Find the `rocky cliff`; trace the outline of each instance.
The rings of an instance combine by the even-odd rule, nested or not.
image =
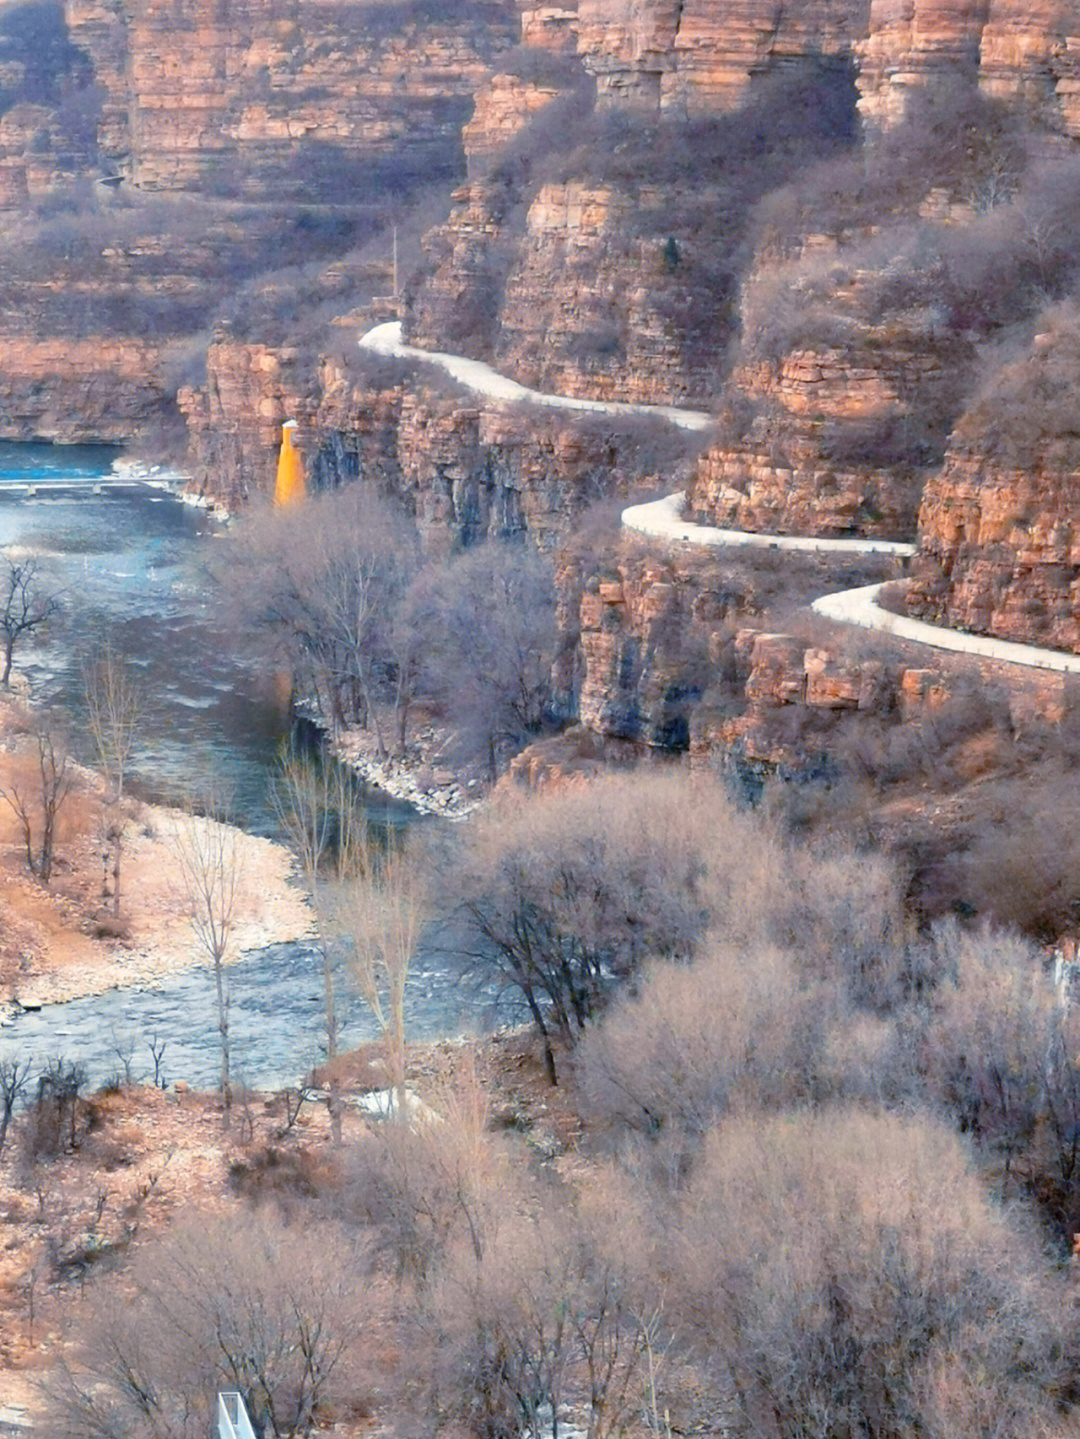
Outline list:
[[[865,36],[870,18],[867,0],[802,0],[790,6],[770,0],[739,0],[731,5],[712,0],[579,0],[579,48],[588,69],[596,76],[600,103],[672,112],[683,116],[708,115],[736,107],[744,99],[752,78],[798,57],[851,55],[854,43]]]
[[[997,373],[957,425],[943,470],[927,485],[920,516],[919,568],[908,598],[911,612],[945,624],[1037,644],[1080,652],[1080,502],[1074,477],[1080,469],[1080,446],[1075,429],[1075,397],[1080,380],[1080,318],[1074,305],[1054,311],[1048,328],[1035,336],[1027,353]]]
[[[464,173],[461,129],[492,60],[517,37],[518,15],[514,0],[468,0],[450,13],[404,3],[218,5],[202,0],[166,4],[150,0],[32,0],[0,11],[0,205],[7,213],[0,254],[5,303],[0,319],[4,379],[0,402],[0,432],[11,437],[102,438],[160,444],[162,423],[177,430],[176,392],[197,373],[215,322],[229,321],[246,284],[261,273],[315,265],[360,245],[385,222],[390,203],[406,208],[415,190]],[[223,346],[210,357],[210,392],[186,408],[196,422],[223,423],[218,447],[238,458],[231,440],[248,423],[268,425],[266,409],[247,422],[229,410],[251,387],[244,375],[244,346]],[[267,334],[251,336],[256,349],[276,344],[312,287],[307,270],[295,269],[292,283],[276,283],[277,307]],[[303,361],[308,376],[318,371],[318,349],[308,344]]]
[[[253,198],[349,202],[349,190],[388,182],[400,189],[453,172],[459,159],[458,134],[471,108],[471,98],[493,57],[516,37],[517,15],[513,0],[474,0],[444,17],[441,8],[277,0],[221,5],[205,0],[71,0],[67,13],[71,42],[89,56],[103,91],[102,149],[133,183],[144,189],[188,189]]]
[[[31,0],[30,11],[50,14],[47,46],[7,37],[0,11],[0,200],[10,219],[0,249],[5,294],[0,432],[121,438],[166,416],[179,393],[199,485],[232,506],[265,486],[282,417],[295,416],[313,473],[328,483],[364,475],[403,496],[433,544],[526,528],[550,547],[591,497],[685,477],[680,456],[644,426],[626,434],[505,411],[413,376],[360,369],[347,358],[356,331],[397,307],[388,220],[401,232],[407,333],[416,343],[481,355],[533,386],[581,396],[715,405],[720,436],[689,475],[692,506],[702,519],[746,528],[911,537],[922,502],[925,576],[914,602],[926,611],[1018,632],[1024,607],[1042,606],[1045,632],[1070,643],[1060,531],[1068,520],[1067,457],[1051,436],[1017,460],[984,445],[970,400],[982,357],[1077,284],[1074,160],[1065,138],[1075,132],[1080,8],[1051,0],[1022,12],[1001,0],[738,0],[568,0],[551,5],[495,0],[431,3],[207,0]],[[985,518],[992,472],[1018,508],[1061,517],[1021,541]],[[421,226],[415,202],[422,180],[458,182]],[[418,269],[409,246],[428,232]],[[1018,555],[1006,580],[1003,543]]]

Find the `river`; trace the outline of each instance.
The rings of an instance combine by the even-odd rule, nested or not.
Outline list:
[[[243,653],[218,600],[209,563],[229,535],[217,519],[152,486],[104,490],[116,452],[102,447],[0,444],[0,549],[37,558],[64,601],[67,621],[44,643],[16,649],[15,669],[28,677],[35,702],[62,705],[77,721],[82,704],[81,653],[88,643],[109,643],[143,673],[145,713],[133,761],[134,783],[149,797],[166,797],[209,778],[227,785],[238,822],[261,833],[273,832],[268,786],[289,722],[287,708],[259,660]],[[38,1063],[59,1057],[84,1064],[94,1085],[123,1070],[125,1053],[137,1078],[152,1074],[149,1040],[164,1042],[163,1072],[167,1080],[211,1087],[216,1081],[215,1001],[210,973],[196,968],[149,989],[127,989],[22,1014],[0,1031],[0,1059],[32,1056]],[[228,970],[234,1071],[253,1089],[295,1082],[322,1054],[321,960],[302,943],[249,953]],[[430,942],[421,952],[410,976],[407,1004],[410,1036],[426,1039],[473,1030],[488,1015],[488,1004],[471,993],[454,958]],[[341,1043],[347,1047],[375,1034],[375,1025],[341,973]],[[366,793],[368,819],[388,827],[417,823],[409,807]]]

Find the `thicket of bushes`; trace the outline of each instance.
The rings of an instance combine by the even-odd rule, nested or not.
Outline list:
[[[420,1127],[393,1121],[344,1145],[332,1164],[296,1166],[296,1192],[279,1191],[282,1212],[241,1210],[182,1226],[127,1274],[93,1289],[80,1309],[83,1345],[54,1401],[73,1434],[188,1439],[217,1386],[239,1387],[274,1435],[306,1435],[317,1422],[372,1414],[392,1432],[512,1439],[575,1423],[594,1436],[723,1430],[735,1436],[958,1439],[1063,1437],[1076,1429],[1080,1341],[1069,1252],[1080,1214],[1080,1077],[1075,1010],[1063,1005],[1039,950],[1013,936],[950,924],[920,935],[909,923],[890,864],[865,852],[799,845],[702,777],[663,772],[606,778],[594,787],[515,799],[463,837],[441,905],[455,932],[483,936],[476,959],[535,1003],[559,1057],[555,1111],[577,1110],[582,1129],[574,1154],[529,1144],[498,1119],[468,1057],[434,1101],[443,1120]]]

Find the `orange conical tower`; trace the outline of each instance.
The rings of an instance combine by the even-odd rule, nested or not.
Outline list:
[[[298,424],[293,420],[289,420],[283,425],[274,496],[274,506],[288,506],[300,503],[306,495],[302,456],[293,443],[294,433]]]

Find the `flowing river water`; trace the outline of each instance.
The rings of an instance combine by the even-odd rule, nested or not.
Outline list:
[[[210,773],[227,785],[239,823],[262,833],[273,831],[268,785],[290,721],[286,705],[264,664],[240,651],[210,572],[212,559],[230,539],[218,520],[149,485],[113,489],[105,484],[116,452],[98,447],[0,444],[0,548],[13,556],[34,556],[63,597],[67,620],[45,643],[16,650],[16,668],[28,677],[35,702],[61,704],[78,721],[82,691],[80,645],[108,643],[142,672],[145,712],[133,765],[135,784],[149,797],[168,797]],[[211,1087],[218,1074],[215,997],[211,972],[193,967],[153,987],[126,989],[19,1014],[0,1029],[0,1059],[31,1056],[38,1064],[60,1057],[85,1064],[92,1085],[123,1071],[125,1056],[136,1078],[152,1074],[151,1039],[165,1045],[161,1069],[166,1080]],[[234,1072],[253,1089],[294,1082],[324,1054],[321,961],[309,945],[291,943],[249,953],[228,970]],[[488,1016],[487,1004],[470,990],[455,959],[431,943],[422,947],[410,977],[407,1005],[409,1035],[429,1039],[472,1030]],[[375,1034],[372,1020],[342,973],[338,986],[342,1045],[347,1046]],[[389,827],[417,822],[408,807],[367,794],[368,819]]]

